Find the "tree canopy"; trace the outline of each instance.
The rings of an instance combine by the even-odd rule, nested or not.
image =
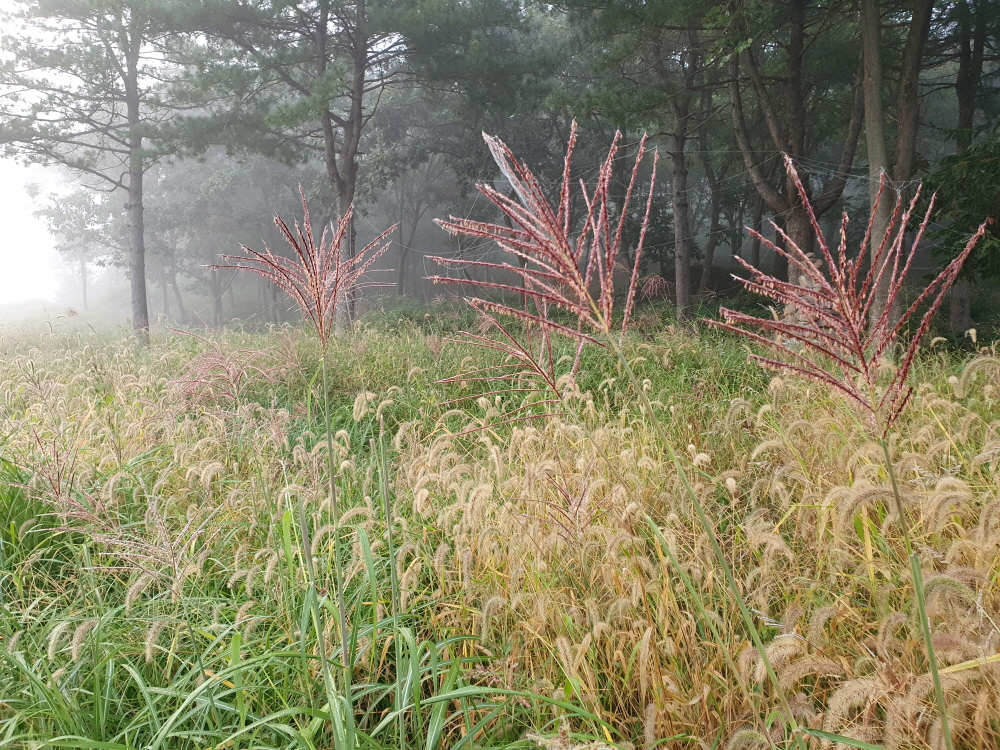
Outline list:
[[[740,254],[753,265],[772,264],[778,278],[788,274],[780,259],[746,236],[744,226],[810,248],[810,219],[779,165],[782,153],[794,159],[820,221],[842,209],[865,210],[884,171],[891,190],[909,195],[916,180],[929,176],[941,192],[938,215],[952,234],[966,232],[972,216],[996,212],[972,186],[984,183],[995,139],[987,127],[998,101],[992,81],[999,62],[1000,2],[981,0],[936,4],[931,0],[736,0],[720,4],[682,0],[570,0],[541,4],[518,0],[130,0],[18,0],[6,17],[0,73],[0,140],[5,154],[67,169],[85,192],[44,211],[56,233],[75,236],[73,258],[83,279],[97,261],[127,267],[132,283],[132,322],[140,332],[148,327],[147,281],[162,287],[156,309],[175,318],[210,308],[215,322],[246,313],[225,283],[204,268],[239,243],[266,239],[271,212],[293,211],[295,191],[301,182],[328,223],[355,204],[354,227],[342,252],[352,254],[357,241],[401,221],[394,249],[382,262],[395,270],[395,297],[428,297],[424,256],[442,251],[485,258],[501,252],[489,243],[435,234],[434,215],[491,218],[473,186],[479,181],[509,190],[480,138],[483,132],[500,137],[550,186],[558,182],[571,122],[581,124],[575,162],[586,182],[618,130],[623,148],[614,168],[614,205],[623,207],[630,152],[644,132],[663,156],[643,270],[651,289],[668,289],[680,317],[725,286],[728,256]],[[997,263],[989,240],[980,245],[964,284],[984,278]],[[79,216],[97,210],[122,214],[97,232]],[[272,311],[280,304],[274,290],[260,288],[256,302]],[[121,199],[98,198],[101,191],[122,193]]]

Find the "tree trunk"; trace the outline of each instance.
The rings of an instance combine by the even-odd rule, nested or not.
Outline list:
[[[690,232],[688,190],[687,186],[688,170],[685,151],[689,113],[687,96],[681,95],[674,100],[674,125],[670,152],[672,175],[672,201],[674,224],[674,250],[677,320],[683,320],[689,317],[692,303],[690,269]]]
[[[711,280],[712,270],[714,266],[714,261],[715,253],[718,243],[719,220],[717,213],[712,219],[712,225],[704,252],[704,258],[696,295],[697,299],[701,300],[706,293]]]
[[[84,311],[88,311],[87,280],[88,282],[87,273],[87,269],[86,262],[83,256],[81,255],[79,262],[81,284],[82,306]]]
[[[954,283],[949,292],[950,296],[949,322],[952,333],[961,334],[973,327],[971,316],[971,285],[968,278],[960,276]]]
[[[815,232],[808,214],[804,206],[800,202],[789,211],[785,224],[785,230],[792,243],[807,255],[813,252],[815,240]],[[788,274],[789,283],[799,284],[803,281],[800,276],[789,269]]]
[[[211,285],[213,300],[213,311],[212,322],[213,326],[217,327],[221,325],[223,312],[222,303],[222,295],[221,282],[219,276],[219,271],[216,267],[211,269]]]
[[[398,192],[398,221],[396,233],[399,239],[397,241],[400,247],[400,253],[397,273],[396,292],[397,298],[402,298],[405,288],[405,272],[408,247],[403,242],[404,215],[405,185],[404,183],[405,175],[401,174],[396,184],[396,188]]]
[[[905,184],[911,179],[919,125],[919,80],[925,46],[929,33],[933,9],[934,0],[914,0],[912,13],[906,46],[904,50],[897,103],[897,114],[898,128],[893,178],[905,189]]]
[[[185,321],[187,317],[186,311],[180,291],[177,283],[176,274],[176,270],[171,269],[171,285],[173,289],[175,299],[178,309],[179,321]]]
[[[335,198],[335,209],[339,220],[353,203],[357,182],[358,164],[357,160],[364,119],[365,78],[369,62],[366,0],[357,0],[353,34],[351,89],[349,93],[350,107],[346,117],[335,117],[328,107],[322,112],[321,121],[324,138],[324,157],[328,182]],[[323,0],[316,30],[316,62],[318,75],[325,76],[328,68],[328,26],[330,18],[329,0]],[[341,334],[354,318],[354,290],[349,291],[336,313],[336,331]],[[341,249],[341,261],[348,261],[355,256],[356,232],[352,218],[348,241]],[[342,136],[338,144],[338,131]]]
[[[955,86],[958,108],[958,115],[956,135],[956,154],[962,156],[972,143],[978,95],[983,73],[984,49],[987,25],[977,2],[971,0],[976,13],[970,11],[970,0],[959,0],[954,7],[957,26],[959,67],[957,73]],[[956,281],[949,293],[949,323],[953,333],[960,334],[972,327],[971,312],[971,281],[963,274]]]
[[[130,248],[129,267],[131,294],[132,325],[141,343],[149,343],[149,320],[145,272],[145,265],[142,146],[140,99],[138,87],[138,65],[140,50],[140,41],[138,33],[132,33],[129,38],[131,43],[126,58],[125,85],[127,114],[129,127],[128,142],[129,157],[128,178],[128,197],[126,205]]]
[[[803,79],[803,73],[805,66],[806,10],[808,0],[791,0],[791,21],[786,91],[787,151],[795,159],[805,156],[806,130],[806,94]]]
[[[701,162],[710,188],[710,208],[711,214],[709,231],[704,253],[704,260],[697,288],[696,296],[700,301],[705,294],[711,281],[715,252],[719,242],[721,205],[721,188],[709,152],[707,125],[711,110],[712,94],[707,88],[702,94],[700,116],[702,123],[698,129]]]
[[[802,82],[805,50],[806,0],[792,0],[786,77],[784,112],[780,114],[769,94],[764,74],[752,51],[748,50],[745,55],[733,54],[729,60],[731,110],[736,141],[748,173],[760,197],[776,217],[787,216],[788,235],[805,253],[812,250],[812,228],[797,192],[788,180],[785,194],[770,183],[770,177],[761,169],[760,152],[751,142],[743,108],[741,88],[741,60],[745,59],[750,83],[755,92],[775,150],[796,159],[804,156],[807,142],[805,108],[806,92]],[[855,99],[839,165],[824,193],[811,201],[818,219],[836,203],[842,195],[857,146],[864,110],[863,87],[858,83],[855,92]],[[787,267],[787,261],[779,257],[774,265],[778,271]],[[809,187],[807,176],[802,175],[805,186]]]
[[[529,301],[525,277],[521,275],[520,282],[522,290],[521,297],[521,306],[523,310],[528,311]],[[503,219],[507,229],[513,231],[514,227],[510,216],[504,213]],[[521,256],[516,256],[517,261],[520,268],[526,268],[527,260]],[[513,201],[517,199],[517,192],[512,188],[507,195],[509,199]]]
[[[357,315],[356,311],[357,299],[357,289],[353,287],[347,290],[347,311],[348,321],[352,322],[356,320]],[[354,216],[352,215],[348,231],[349,237],[349,242],[347,254],[348,258],[353,259],[356,255],[356,243],[357,233]]]
[[[775,251],[774,255],[772,275],[779,280],[788,281],[788,276],[789,266],[787,258],[781,254]],[[774,219],[774,223],[778,229],[785,231],[786,227],[786,223],[785,218],[781,215],[776,215]],[[781,248],[786,248],[786,243],[780,233],[776,229],[775,233],[774,244]]]
[[[963,154],[972,143],[978,94],[981,83],[984,63],[984,53],[988,24],[984,16],[989,10],[980,7],[980,2],[971,0],[972,8],[970,10],[970,0],[959,0],[955,5],[954,16],[956,20],[958,44],[958,69],[955,84],[958,108],[956,143],[957,155]]]
[[[705,157],[704,164],[711,187],[711,194],[712,213],[707,241],[705,247],[703,264],[697,288],[696,297],[699,301],[703,298],[710,284],[714,262],[715,253],[719,242],[720,226],[720,203],[719,190],[710,163]]]
[[[163,310],[164,318],[170,318],[170,306],[168,292],[168,287],[166,270],[165,269],[160,272],[160,282]]]
[[[764,203],[763,199],[758,196],[756,203],[754,215],[753,226],[756,235],[752,237],[750,252],[750,264],[755,268],[760,268],[761,257],[760,259],[761,242],[760,235],[763,230],[763,213]]]
[[[406,263],[410,250],[413,246],[418,228],[419,220],[415,220],[411,225],[408,237],[404,245],[401,246],[401,253],[400,262],[398,295],[401,296],[403,292],[402,281],[405,275],[406,269]],[[400,233],[402,230],[402,222],[400,225]]]
[[[396,290],[397,298],[403,298],[405,291],[405,283],[406,267],[409,248],[401,243],[400,248],[399,264],[398,265]]]
[[[889,176],[889,166],[885,135],[882,96],[884,81],[882,72],[880,43],[881,17],[877,0],[861,0],[862,43],[864,63],[863,81],[865,105],[865,129],[869,166],[869,189],[870,207],[874,217],[870,251],[871,262],[875,262],[875,254],[882,244],[890,223],[892,207],[895,201],[895,192],[891,184],[887,184],[880,199],[879,191],[882,175]],[[889,277],[887,273],[873,291],[874,298],[870,313],[872,321],[881,317],[888,301]],[[883,254],[882,265],[886,261]]]
[[[621,135],[619,148],[612,166],[613,172],[612,176],[611,197],[620,218],[626,209],[625,200],[631,175],[631,171],[628,161],[628,151],[627,128],[623,125],[617,129]],[[627,245],[621,249],[624,253],[623,265],[628,268],[632,267],[634,262],[633,249]]]
[[[131,292],[131,304],[133,328],[143,343],[148,342],[149,324],[147,294],[145,276],[144,222],[143,201],[143,175],[137,145],[130,158],[131,166],[129,172],[128,201],[126,205],[126,213],[128,222],[130,249],[129,269]],[[141,136],[137,136],[134,140],[141,141]]]

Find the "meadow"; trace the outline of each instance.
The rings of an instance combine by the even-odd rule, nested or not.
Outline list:
[[[406,319],[372,318],[329,343],[327,387],[339,518],[333,524],[317,340],[308,330],[155,332],[148,347],[126,337],[65,329],[4,332],[0,362],[3,476],[0,504],[0,744],[13,747],[160,748],[331,748],[344,737],[360,748],[784,747],[791,742],[830,747],[822,732],[888,748],[944,746],[882,452],[857,408],[822,387],[794,377],[773,377],[746,358],[746,343],[724,332],[677,328],[655,310],[640,311],[622,350],[638,381],[625,377],[620,361],[598,346],[585,348],[572,394],[555,407],[534,393],[487,397],[488,383],[453,376],[502,361],[500,353],[447,340],[476,321],[446,305]],[[915,397],[890,433],[891,456],[909,512],[955,748],[994,748],[1000,741],[997,573],[1000,359],[993,345],[959,356],[936,343],[914,364]],[[750,609],[781,691],[772,683],[692,503],[691,490],[709,515],[729,568]],[[781,703],[816,734],[790,734]],[[346,670],[335,588],[346,604]],[[674,462],[651,424],[655,417],[678,454]]]
[[[522,263],[440,258],[469,296],[414,315],[381,312],[349,325],[346,310],[384,246],[344,257],[351,212],[316,239],[304,197],[302,226],[275,219],[292,252],[246,251],[226,261],[280,287],[302,312],[303,324],[266,330],[160,330],[124,338],[52,324],[39,333],[10,331],[0,341],[0,469],[0,746],[168,750],[240,748],[529,748],[600,750],[611,748],[959,750],[1000,746],[998,593],[1000,429],[1000,355],[993,344],[958,357],[930,332],[935,313],[986,225],[930,284],[907,301],[907,275],[929,213],[911,243],[906,234],[919,194],[877,233],[875,210],[859,249],[849,253],[846,214],[836,249],[828,246],[790,159],[787,172],[812,220],[821,260],[784,238],[790,282],[745,263],[747,296],[712,320],[672,322],[670,307],[640,304],[641,252],[652,199],[627,271],[624,225],[645,149],[640,145],[623,205],[611,195],[615,141],[592,189],[581,187],[575,230],[571,137],[558,207],[501,141],[486,140],[517,196],[480,187],[508,220],[503,225],[453,218],[445,230],[492,241]]]

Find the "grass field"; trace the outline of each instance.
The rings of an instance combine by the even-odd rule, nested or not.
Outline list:
[[[891,749],[945,746],[882,452],[856,408],[814,383],[771,376],[746,359],[746,345],[728,334],[677,330],[647,311],[623,347],[634,381],[610,352],[586,347],[575,385],[554,405],[535,393],[482,396],[489,383],[454,376],[499,362],[495,353],[446,340],[469,319],[441,307],[405,320],[373,319],[333,341],[326,357],[336,501],[331,502],[319,343],[303,329],[154,334],[151,346],[95,332],[5,332],[0,359],[3,479],[0,499],[0,745],[13,747],[192,748],[729,747],[833,747],[823,732]],[[926,348],[910,377],[918,392],[890,435],[891,456],[909,516],[955,748],[1000,747],[999,423],[1000,358],[990,346],[961,357],[939,347]],[[707,513],[726,564],[721,565],[693,501]],[[728,573],[752,612],[752,629],[742,616]]]

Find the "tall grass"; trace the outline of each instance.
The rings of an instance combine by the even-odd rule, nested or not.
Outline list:
[[[297,367],[252,369],[237,400],[231,389],[189,390],[193,366],[207,382],[232,370],[217,360],[228,353],[243,361],[256,342],[274,342],[272,337],[234,336],[227,342],[172,335],[143,353],[126,342],[95,348],[92,341],[53,337],[6,362],[5,450],[12,460],[4,488],[3,602],[0,739],[11,746],[40,741],[63,746],[158,747],[214,746],[317,747],[349,741],[360,747],[487,747],[507,744],[531,727],[546,726],[551,696],[535,702],[477,680],[476,669],[490,660],[464,633],[435,632],[406,604],[391,614],[387,602],[404,601],[393,574],[402,559],[382,539],[388,528],[370,493],[380,484],[387,507],[394,492],[383,457],[364,448],[374,425],[352,421],[354,367],[335,370],[329,421],[345,426],[333,438],[345,543],[338,545],[326,483],[325,416],[301,410],[317,364],[315,340],[296,338]],[[396,349],[394,380],[407,381],[400,360],[432,358],[392,338],[370,336],[371,352],[386,342]],[[342,664],[337,590],[346,602],[349,665]],[[351,672],[350,686],[324,684],[325,663]],[[339,362],[360,348],[357,340],[328,350]],[[380,410],[390,426],[414,404]],[[182,409],[161,397],[187,393]],[[587,719],[580,707],[564,702],[564,710]],[[74,377],[82,364],[100,377]],[[258,347],[262,361],[279,354]],[[195,352],[202,346],[217,369]]]
[[[562,383],[572,388],[576,362],[568,382],[556,375],[549,331],[577,341],[577,358],[584,345],[592,343],[611,348],[663,450],[673,465],[754,649],[781,710],[789,742],[804,748],[808,737],[848,745],[872,747],[862,740],[800,724],[716,530],[716,521],[695,489],[690,468],[674,448],[663,424],[613,330],[614,284],[609,279],[621,250],[622,229],[644,149],[638,149],[632,180],[619,211],[618,232],[612,232],[608,186],[618,138],[612,145],[591,195],[581,183],[584,214],[578,229],[571,227],[571,160],[575,138],[575,128],[568,147],[558,208],[553,210],[530,170],[497,140],[486,137],[497,163],[514,188],[520,204],[485,185],[480,189],[505,215],[505,225],[455,220],[442,224],[449,232],[490,239],[520,259],[525,310],[476,298],[469,300],[506,339],[500,345],[482,335],[466,334],[471,344],[504,352],[511,364],[469,373],[484,381],[501,383],[496,398],[521,391],[550,391],[547,403],[559,406],[583,426]],[[901,200],[884,237],[873,236],[873,218],[856,257],[848,256],[845,213],[836,257],[832,254],[814,217],[813,224],[830,276],[829,281],[818,265],[783,234],[788,249],[770,244],[803,274],[803,282],[783,282],[751,267],[747,288],[785,304],[785,318],[771,320],[723,309],[727,323],[709,322],[776,349],[778,359],[754,354],[750,357],[779,372],[800,375],[847,397],[861,408],[882,450],[911,574],[916,611],[938,707],[939,734],[948,750],[954,749],[948,709],[926,612],[926,594],[887,440],[890,428],[902,413],[913,392],[907,378],[923,334],[984,228],[968,242],[966,250],[931,282],[899,316],[894,310],[930,213],[925,217],[909,250],[904,250],[907,227],[917,196],[904,213]],[[902,329],[925,301],[928,306],[912,340],[886,382],[880,382],[884,355],[891,353]],[[497,318],[485,310],[539,327],[543,331],[541,350],[537,355]],[[622,334],[630,315],[649,210],[648,204],[625,300]],[[683,567],[669,554],[674,571],[707,619],[708,610]],[[889,302],[879,317],[869,321],[874,291],[884,285],[889,289]],[[774,745],[772,733],[751,727],[740,739]],[[809,198],[789,158],[785,160],[789,175],[810,212]],[[566,310],[576,318],[576,327],[551,319],[550,306]],[[485,292],[502,288],[498,283],[467,278],[460,282]],[[777,335],[773,340],[733,324],[754,324]],[[464,267],[494,270],[495,264],[463,260]],[[744,679],[735,680],[750,702],[754,700]],[[721,631],[713,625],[710,633],[725,650]],[[518,387],[525,378],[536,381],[535,388]],[[649,519],[654,535],[664,541],[653,519]],[[869,241],[872,247],[870,265],[864,270]],[[591,430],[583,429],[591,442],[600,445]],[[454,278],[438,277],[436,281],[455,282]]]
[[[1000,357],[992,346],[963,361],[939,349],[912,356],[905,379],[891,361],[876,363],[877,384],[905,380],[915,391],[881,443],[866,414],[824,386],[793,375],[765,376],[731,333],[647,325],[640,337],[623,330],[614,294],[582,320],[542,305],[509,322],[498,307],[483,308],[503,329],[471,331],[477,348],[446,342],[464,318],[444,305],[414,319],[378,320],[342,337],[288,327],[267,332],[224,331],[208,337],[158,331],[149,346],[56,328],[42,334],[8,333],[0,366],[0,745],[13,747],[164,748],[473,748],[837,747],[931,748],[990,749],[1000,744],[1000,598],[997,585]],[[586,200],[598,249],[616,237],[600,187]],[[908,566],[897,498],[903,503],[916,572]],[[928,657],[937,657],[942,711]],[[579,346],[578,330],[601,345]]]
[[[582,352],[574,416],[481,428],[522,403],[519,398],[477,400],[485,385],[437,382],[462,369],[494,363],[493,353],[437,344],[419,325],[387,331],[380,326],[330,345],[330,409],[345,531],[341,548],[350,631],[356,634],[353,702],[360,746],[425,746],[429,734],[442,747],[527,745],[527,732],[551,737],[567,714],[572,743],[640,744],[759,742],[776,702],[688,498],[622,371],[596,348]],[[207,747],[234,735],[247,747],[323,746],[333,743],[305,565],[297,499],[302,498],[327,646],[337,669],[338,634],[322,411],[308,405],[319,367],[316,338],[295,333],[225,334],[212,344],[177,334],[156,334],[149,350],[57,333],[10,346],[1,371],[6,458],[23,469],[6,483],[34,505],[4,522],[1,729],[8,745],[66,737],[131,746]],[[706,507],[798,719],[803,725],[890,746],[934,746],[937,719],[900,550],[880,453],[864,421],[841,401],[794,379],[764,380],[737,344],[719,335],[665,331],[626,342],[623,351],[669,436],[690,460],[694,490]],[[1000,388],[1000,357],[988,349],[965,364],[938,353],[915,362],[916,395],[889,444],[914,521],[913,538],[928,581],[928,612],[958,748],[992,748],[1000,735],[996,702],[997,537],[995,408]],[[221,389],[175,397],[209,355],[255,351],[293,366],[254,369],[237,402]],[[123,541],[182,550],[181,560],[136,561],[117,556],[112,532]],[[63,503],[53,488],[104,512],[101,528],[51,515]],[[387,549],[384,490],[395,518],[394,560]],[[398,572],[399,630],[393,622],[390,565]],[[689,576],[696,599],[673,570],[671,555]],[[357,394],[375,395],[355,422]],[[24,516],[40,518],[38,525],[11,533]],[[556,342],[556,359],[577,350]],[[394,637],[402,631],[402,670]],[[642,519],[654,518],[661,541]]]

